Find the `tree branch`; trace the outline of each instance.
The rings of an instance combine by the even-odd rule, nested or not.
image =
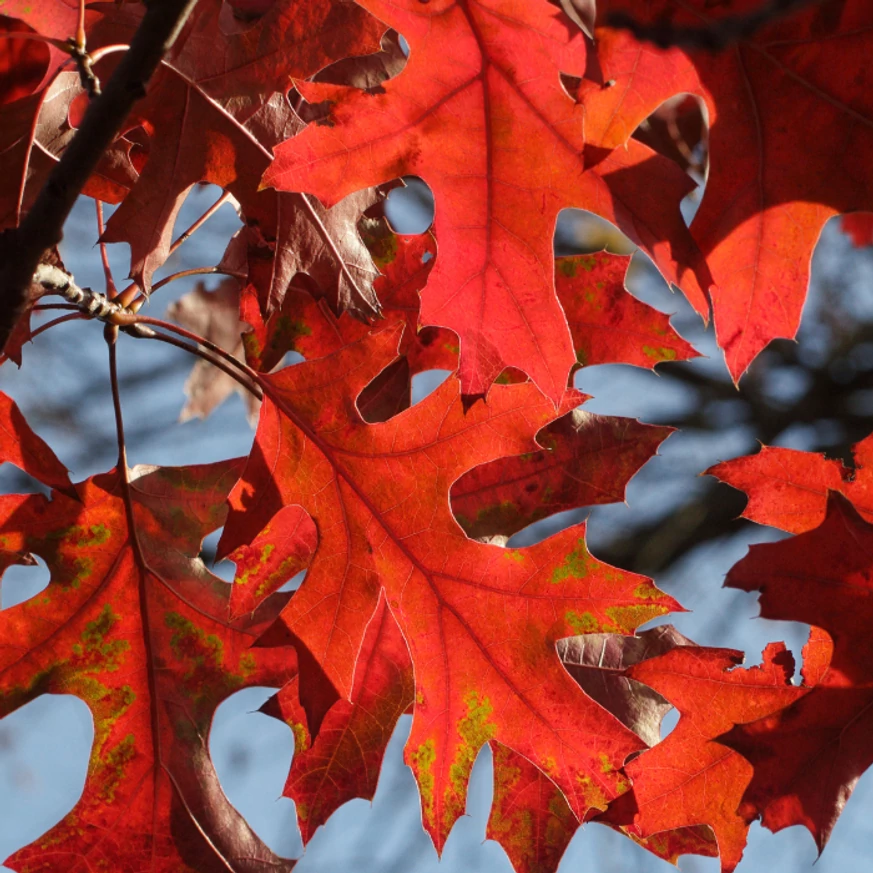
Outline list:
[[[60,242],[64,224],[77,198],[104,152],[114,139],[135,102],[145,95],[146,86],[166,51],[171,47],[197,0],[147,0],[147,10],[126,54],[100,96],[91,102],[78,132],[53,170],[36,201],[19,227],[0,235],[0,350],[4,349],[13,328],[29,303],[29,290],[37,267],[45,251]]]

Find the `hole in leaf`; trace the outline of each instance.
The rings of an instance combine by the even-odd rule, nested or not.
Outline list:
[[[417,404],[435,390],[452,374],[450,370],[429,370],[416,374],[412,377],[411,400],[412,405]]]
[[[506,543],[507,548],[518,548],[536,544],[564,529],[583,520],[588,513],[585,509],[573,509],[555,513],[531,524],[514,534]]]
[[[221,527],[204,538],[200,553],[200,557],[210,571],[228,583],[232,583],[235,575],[235,566],[232,561],[224,559],[219,562],[215,561],[218,543],[225,528]]]
[[[301,585],[307,574],[308,570],[303,570],[296,574],[278,590],[279,592],[296,591]]]
[[[564,73],[560,73],[560,80],[562,87],[567,95],[576,102],[579,87],[582,81],[581,77]]]
[[[41,836],[71,811],[83,792],[94,735],[93,722],[89,708],[82,700],[71,695],[53,695],[45,694],[23,706],[0,721],[0,835],[0,852],[4,858]]]
[[[3,575],[0,587],[0,608],[6,609],[34,598],[47,588],[50,580],[50,572],[44,561],[38,557],[34,556],[36,564],[30,565],[14,565],[8,568]]]
[[[673,708],[666,713],[661,722],[660,729],[660,736],[662,741],[674,730],[680,718],[680,714],[678,710]]]
[[[639,125],[633,137],[679,165],[699,185],[682,200],[681,210],[686,223],[690,224],[700,205],[704,191],[708,168],[708,113],[702,101],[694,95],[680,94],[667,100]]]
[[[289,770],[294,744],[292,731],[279,720],[257,711],[276,690],[268,687],[250,687],[231,695],[217,707],[209,737],[209,752],[224,793],[261,839],[276,853],[286,857],[300,855],[302,848],[293,802],[282,796],[285,778]]]
[[[370,423],[384,422],[411,406],[409,365],[407,357],[401,357],[379,373],[361,392],[356,401],[358,409],[364,420]]]
[[[420,177],[406,176],[402,178],[405,186],[396,188],[389,193],[384,208],[385,214],[393,230],[401,234],[414,234],[423,233],[430,228],[434,217],[434,198],[430,188]]]
[[[627,237],[612,224],[599,216],[581,209],[563,209],[557,219],[554,241],[555,252],[557,256],[584,254],[606,250],[615,254],[627,254],[635,251],[636,247]]]

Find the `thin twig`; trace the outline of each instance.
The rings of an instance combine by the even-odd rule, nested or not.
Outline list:
[[[199,229],[231,196],[226,190],[200,217],[171,244],[168,254],[168,258]],[[123,305],[128,306],[134,311],[138,311],[147,299],[145,295],[142,295],[139,287],[136,283],[132,283],[122,291],[118,301]],[[156,290],[153,285],[152,291]]]
[[[31,332],[26,341],[31,341],[41,334],[56,326],[70,321],[83,319],[84,317],[80,312],[76,311],[47,322]],[[0,366],[10,358],[5,354],[0,354]],[[57,308],[63,308],[60,304]]]
[[[102,240],[104,229],[103,203],[99,199],[95,199],[96,214],[98,231],[98,239],[106,286],[106,296],[112,299],[118,298],[118,292],[112,274],[109,262],[106,244]]]
[[[246,274],[234,271],[224,270],[217,266],[193,268],[180,271],[165,277],[152,285],[152,293],[170,283],[179,279],[195,275],[202,275],[217,274],[229,276],[244,281],[246,277]]]
[[[152,0],[146,7],[145,14],[128,50],[101,95],[91,102],[79,129],[41,190],[33,206],[17,229],[6,231],[0,238],[0,350],[4,347],[16,324],[28,305],[30,284],[44,252],[60,242],[64,225],[72,207],[105,151],[114,139],[136,101],[145,95],[147,84],[165,53],[173,43],[197,0]]]
[[[260,383],[260,374],[219,346],[209,340],[173,323],[158,319],[144,316],[135,316],[135,323],[141,325],[147,325],[175,333],[201,346],[239,370],[255,383]]]
[[[224,361],[208,353],[212,350],[204,347],[202,343],[197,344],[189,343],[175,337],[155,331],[146,338],[163,342],[183,350],[204,360],[219,369],[243,387],[259,400],[263,399],[263,391],[257,379],[253,382],[246,378],[239,370],[229,366]],[[236,365],[241,363],[233,359]]]
[[[76,45],[84,52],[86,45],[85,22],[85,0],[79,0],[77,26],[75,36]]]

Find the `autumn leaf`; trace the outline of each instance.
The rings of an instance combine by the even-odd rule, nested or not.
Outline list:
[[[226,107],[231,99],[250,98],[256,103],[267,100],[275,93],[285,94],[295,78],[309,77],[331,63],[347,57],[379,52],[384,27],[352,0],[275,0],[256,21],[236,20],[223,0],[198,0],[186,30],[169,55],[169,62],[187,78],[198,83],[205,93]]]
[[[412,668],[406,644],[390,611],[382,598],[369,623],[358,659],[353,688],[349,700],[338,700],[328,713],[314,741],[308,729],[306,716],[299,702],[297,680],[293,679],[262,707],[262,711],[289,724],[295,736],[295,752],[283,794],[295,800],[301,835],[305,846],[316,831],[339,806],[356,797],[373,799],[386,747],[399,717],[412,705],[414,694]]]
[[[861,774],[873,763],[870,742],[873,681],[869,627],[873,528],[842,494],[829,492],[826,517],[818,527],[781,542],[757,545],[727,574],[726,586],[746,591],[760,591],[761,617],[804,622],[815,626],[805,653],[805,683],[814,685],[793,705],[768,717],[736,728],[719,740],[736,750],[754,765],[754,776],[745,793],[742,812],[750,819],[760,815],[765,826],[774,831],[799,823],[808,828],[822,851]]]
[[[49,62],[49,51],[48,46],[38,41],[24,38],[10,38],[7,34],[20,33],[29,33],[33,31],[17,19],[0,17],[0,38],[5,39],[4,51],[0,57],[0,106],[5,106],[31,95],[39,88],[46,68]]]
[[[35,3],[31,0],[5,0],[0,15],[21,21],[37,33],[55,42],[44,45],[48,52],[48,62],[42,73],[42,77],[34,85],[31,93],[36,93],[46,88],[65,64],[72,64],[70,53],[61,46],[69,40],[75,37],[78,17],[78,3],[71,0],[41,0]],[[86,7],[86,28],[90,28],[102,14]]]
[[[244,326],[239,320],[239,281],[227,277],[212,291],[208,290],[203,282],[198,282],[193,290],[168,307],[167,316],[185,328],[208,340],[241,360],[244,356],[242,334]],[[205,418],[234,392],[241,395],[251,422],[256,421],[259,404],[257,399],[229,375],[201,359],[196,361],[184,387],[187,399],[180,414],[180,421],[186,421],[194,417]]]
[[[611,363],[625,363],[650,369],[665,361],[686,360],[697,355],[695,349],[678,335],[670,325],[669,317],[638,300],[627,292],[624,281],[631,257],[602,252],[592,254],[557,258],[555,262],[557,295],[566,315],[578,363],[587,366]]]
[[[568,672],[591,697],[619,719],[650,746],[656,745],[661,739],[660,731],[662,719],[674,706],[655,690],[628,676],[627,671],[631,666],[666,653],[679,646],[692,646],[697,645],[676,630],[672,625],[665,625],[631,636],[611,634],[587,634],[569,637],[558,642],[557,651]]]
[[[682,92],[699,96],[706,105],[709,124],[709,170],[704,198],[690,228],[711,269],[714,284],[711,292],[718,344],[724,349],[730,373],[737,381],[758,353],[775,337],[795,337],[807,290],[811,255],[824,223],[833,215],[873,207],[873,181],[867,169],[873,148],[871,88],[866,61],[873,44],[873,16],[867,2],[852,0],[825,13],[812,4],[790,15],[776,15],[749,38],[738,40],[722,51],[663,49],[636,40],[627,32],[601,27],[596,36],[603,80],[616,83],[607,89],[583,85],[588,139],[607,149],[626,141],[642,121],[667,99]],[[710,27],[724,11],[703,0],[680,3],[670,0],[603,0],[597,5],[601,22],[619,12],[644,25]]]
[[[4,171],[0,180],[0,228],[15,227],[29,208],[54,165],[56,154],[65,147],[73,132],[66,120],[69,107],[75,97],[83,91],[76,73],[65,73],[56,77],[50,86],[0,109],[0,158],[3,162]]]
[[[497,742],[491,742],[494,759],[494,799],[486,835],[502,843],[517,873],[553,873],[579,824],[562,793],[552,780],[525,758]],[[621,636],[613,634],[584,634],[559,641],[557,649],[563,664],[586,692],[650,745],[660,741],[660,721],[672,707],[664,698],[641,683],[627,678],[626,671],[631,665],[659,655],[681,645],[694,644],[669,625],[652,629],[635,636]],[[680,854],[692,854],[717,855],[712,834],[707,827],[680,828],[641,838],[628,828],[609,825],[656,856],[675,864]]]
[[[101,866],[128,873],[147,869],[156,873],[233,869],[252,871],[289,870],[294,863],[277,857],[259,840],[223,795],[205,745],[215,707],[233,692],[250,685],[283,685],[297,670],[291,650],[250,650],[251,641],[271,615],[230,624],[225,617],[230,587],[207,571],[198,555],[203,537],[224,521],[223,497],[240,472],[239,460],[185,468],[136,467],[131,472],[131,503],[127,507],[119,475],[115,470],[77,485],[77,500],[55,491],[50,502],[43,495],[11,495],[0,498],[3,567],[16,555],[33,553],[43,558],[52,576],[48,587],[32,599],[0,612],[0,717],[47,693],[76,694],[90,706],[96,730],[84,793],[71,812],[39,841],[17,852],[6,863],[17,870],[86,872]]]
[[[722,870],[729,873],[740,863],[749,823],[737,813],[744,788],[752,777],[752,767],[739,755],[714,740],[738,722],[749,721],[785,707],[806,692],[791,685],[794,661],[782,644],[771,644],[764,650],[762,666],[736,670],[743,657],[741,651],[683,646],[631,667],[627,674],[665,696],[680,712],[680,722],[666,739],[625,766],[634,790],[614,803],[601,820],[634,828],[643,837],[676,828],[703,825],[711,826],[718,844]]]
[[[494,798],[486,831],[487,837],[501,843],[517,873],[553,873],[579,825],[578,821],[555,783],[529,761],[509,748],[497,742],[492,742],[494,777]]]
[[[311,275],[336,311],[348,309],[370,316],[379,310],[372,286],[378,272],[355,227],[360,217],[383,194],[369,189],[328,210],[304,195],[258,191],[260,178],[270,161],[270,147],[298,130],[301,123],[281,94],[244,113],[244,122],[210,96],[200,83],[184,76],[176,69],[164,64],[153,81],[146,99],[135,106],[125,125],[124,132],[141,127],[149,133],[148,159],[135,185],[107,222],[103,242],[128,242],[131,250],[131,276],[146,292],[150,289],[152,275],[168,258],[174,223],[185,197],[196,183],[209,182],[229,190],[239,203],[245,220],[244,245],[271,261],[265,284],[260,290],[262,310],[267,314],[280,307],[289,281],[300,271]]]
[[[418,330],[420,302],[419,294],[433,265],[437,245],[429,234],[407,236],[394,234],[389,231],[365,229],[364,235],[381,275],[374,280],[373,288],[381,304],[381,315],[385,322],[406,325],[400,353],[407,359],[409,376],[430,369],[454,369],[457,362],[457,338],[448,331],[433,329]],[[288,351],[294,351],[309,359],[323,357],[365,337],[373,327],[347,314],[338,316],[301,285],[292,284],[286,292],[281,307],[265,320],[262,315],[257,289],[251,285],[244,289],[240,304],[241,316],[253,329],[244,336],[247,362],[258,370],[269,371],[277,365]]]
[[[708,469],[707,473],[746,493],[750,499],[742,515],[756,523],[770,525],[796,534],[816,528],[824,520],[829,491],[838,491],[846,496],[865,520],[873,521],[873,437],[867,437],[853,447],[855,470],[847,468],[839,460],[827,460],[820,454],[776,447],[764,446],[758,454],[723,462]]]
[[[537,438],[545,448],[516,457],[499,459],[465,472],[451,487],[452,512],[471,538],[502,542],[532,523],[556,513],[584,506],[623,501],[627,483],[656,452],[659,446],[672,432],[671,428],[650,426],[625,418],[601,416],[575,409],[543,429]]]
[[[227,556],[236,563],[237,567],[231,590],[229,609],[230,616],[235,619],[246,614],[253,614],[268,596],[276,592],[291,578],[308,567],[317,544],[317,532],[311,518],[300,506],[290,505],[279,510],[260,533],[248,544],[243,544]]]
[[[67,470],[47,444],[33,432],[15,402],[5,394],[0,391],[0,464],[9,462],[45,484],[63,491],[72,491],[73,487]]]
[[[582,206],[607,217],[647,250],[669,281],[682,281],[702,308],[703,296],[689,268],[697,265],[695,252],[676,207],[691,185],[675,166],[634,140],[612,151],[590,150],[583,129],[584,110],[563,89],[559,74],[583,75],[587,63],[583,37],[556,8],[543,0],[522,4],[501,0],[478,3],[450,0],[424,5],[416,1],[365,0],[364,7],[404,35],[411,48],[406,68],[374,93],[331,85],[299,82],[296,87],[309,103],[323,105],[327,116],[275,150],[276,158],[262,181],[279,189],[311,191],[328,207],[354,191],[407,174],[419,175],[433,188],[436,201],[435,233],[441,249],[422,298],[422,324],[449,327],[461,337],[460,375],[465,395],[483,395],[501,371],[510,366],[526,372],[556,404],[561,399],[574,358],[569,330],[554,291],[552,241],[556,216],[563,207]]]
[[[319,545],[305,580],[261,644],[293,640],[299,654],[315,663],[301,671],[300,696],[314,734],[336,698],[350,699],[354,685],[354,670],[369,620],[384,595],[411,652],[416,678],[415,714],[406,756],[422,789],[424,822],[439,849],[464,806],[467,780],[479,747],[495,738],[539,765],[562,788],[580,819],[593,807],[601,808],[622,789],[617,770],[641,742],[600,707],[587,699],[557,662],[553,644],[560,637],[584,631],[631,633],[638,624],[679,606],[644,578],[603,565],[588,554],[581,524],[528,549],[504,549],[468,540],[451,515],[447,497],[450,483],[472,465],[537,448],[533,435],[557,413],[532,383],[493,387],[488,402],[464,411],[457,380],[451,378],[419,404],[382,424],[365,424],[355,409],[354,397],[395,358],[401,331],[390,328],[327,357],[261,377],[265,396],[253,450],[242,477],[230,496],[230,513],[219,547],[220,556],[249,541],[283,505],[300,504],[319,529]],[[582,398],[570,390],[561,405],[569,408]]]

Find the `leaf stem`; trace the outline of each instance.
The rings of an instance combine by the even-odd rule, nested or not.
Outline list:
[[[221,196],[170,245],[168,256],[174,254],[176,250],[194,234],[208,219],[212,217],[224,203],[228,201],[231,195],[225,190]],[[121,294],[118,302],[135,312],[139,310],[147,299],[136,283],[131,283]],[[152,293],[158,285],[152,287]]]
[[[230,276],[238,279],[243,282],[246,278],[245,274],[233,271],[227,271],[217,266],[192,268],[180,271],[163,278],[152,285],[152,293],[168,284],[181,278],[194,275],[201,275],[218,274]]]
[[[156,662],[151,631],[151,622],[147,586],[147,579],[150,572],[138,535],[128,465],[117,369],[117,339],[119,328],[114,325],[106,325],[104,335],[109,351],[110,382],[115,416],[118,446],[118,472],[125,510],[129,541],[138,571],[138,602],[147,669],[153,751],[156,764],[162,761],[157,683],[153,666]]]
[[[197,344],[187,342],[169,335],[155,332],[146,338],[163,342],[183,350],[202,359],[223,372],[243,387],[259,400],[263,400],[263,393],[258,380],[253,383],[242,373],[230,366],[224,361],[209,354],[209,350]],[[236,364],[240,363],[233,358]]]
[[[258,391],[252,391],[260,400],[262,390],[260,374],[225,350],[209,340],[170,322],[145,316],[136,316],[134,323],[149,325],[174,333],[192,342],[208,351],[236,369],[258,387]],[[218,362],[213,362],[217,366]]]
[[[86,47],[85,20],[85,0],[79,0],[77,25],[75,35],[75,42],[76,46],[80,51],[84,52]]]
[[[75,311],[59,317],[40,326],[31,332],[27,341],[31,341],[41,334],[54,327],[63,323],[84,318],[84,316],[79,312],[77,307],[68,307],[62,304],[55,306],[46,306],[45,309],[64,308],[62,309],[71,308],[77,311]],[[0,354],[0,365],[9,360],[9,356],[5,354]]]
[[[119,295],[112,274],[110,265],[108,259],[107,247],[102,238],[105,229],[103,211],[103,203],[99,199],[95,199],[96,214],[98,233],[98,239],[106,286],[106,296],[110,299],[114,299]]]

